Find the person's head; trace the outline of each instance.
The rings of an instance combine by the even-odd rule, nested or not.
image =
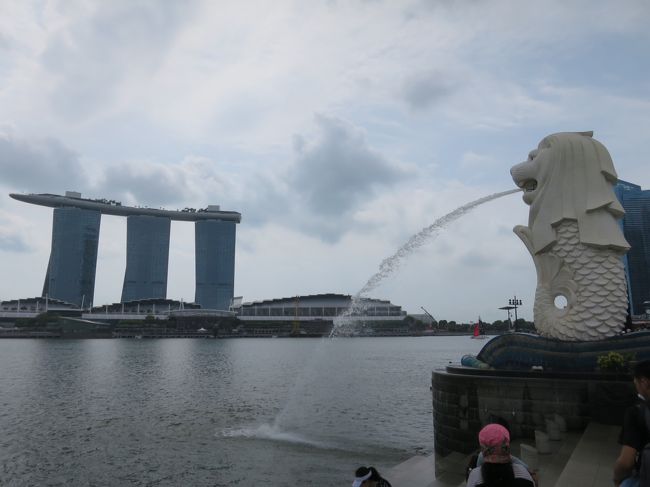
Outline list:
[[[650,400],[650,360],[640,362],[635,365],[633,373],[634,377],[634,383],[638,394],[642,395],[646,400]]]
[[[510,450],[510,435],[508,431],[503,425],[492,423],[485,426],[479,433],[479,442],[483,455],[484,463],[511,463]]]
[[[372,467],[360,467],[356,470],[355,474],[355,478],[352,484],[352,487],[374,487],[381,478],[378,472],[375,468],[371,466]]]

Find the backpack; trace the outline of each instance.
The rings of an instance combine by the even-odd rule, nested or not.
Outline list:
[[[650,442],[648,442],[639,453],[639,460],[640,464],[639,475],[639,487],[650,487]],[[650,438],[650,407],[645,404],[640,406],[640,408],[644,417],[644,422],[648,438]]]

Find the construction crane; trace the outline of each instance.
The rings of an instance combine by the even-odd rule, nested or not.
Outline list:
[[[421,308],[425,313],[425,314],[431,318],[432,322],[432,327],[435,324],[437,324],[437,320],[435,320],[435,319],[425,308],[421,306]]]

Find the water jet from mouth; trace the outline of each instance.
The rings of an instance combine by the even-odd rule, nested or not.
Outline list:
[[[383,260],[378,270],[356,294],[352,296],[350,307],[335,318],[330,337],[335,337],[343,326],[350,325],[352,321],[351,316],[363,313],[368,305],[365,302],[365,298],[369,292],[376,288],[380,283],[395,272],[399,267],[402,261],[432,238],[436,237],[446,226],[463,216],[475,208],[485,203],[507,195],[523,191],[519,188],[496,193],[483,197],[461,206],[441,217],[415,234],[391,256]]]

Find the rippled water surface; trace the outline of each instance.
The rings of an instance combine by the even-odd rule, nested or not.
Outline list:
[[[307,485],[348,485],[355,467],[368,463],[386,469],[418,453],[431,453],[433,446],[432,412],[430,388],[431,370],[459,360],[464,353],[477,353],[483,343],[464,337],[409,338],[166,340],[0,340],[0,454],[3,485],[53,485],[250,486],[259,483],[272,486]]]

